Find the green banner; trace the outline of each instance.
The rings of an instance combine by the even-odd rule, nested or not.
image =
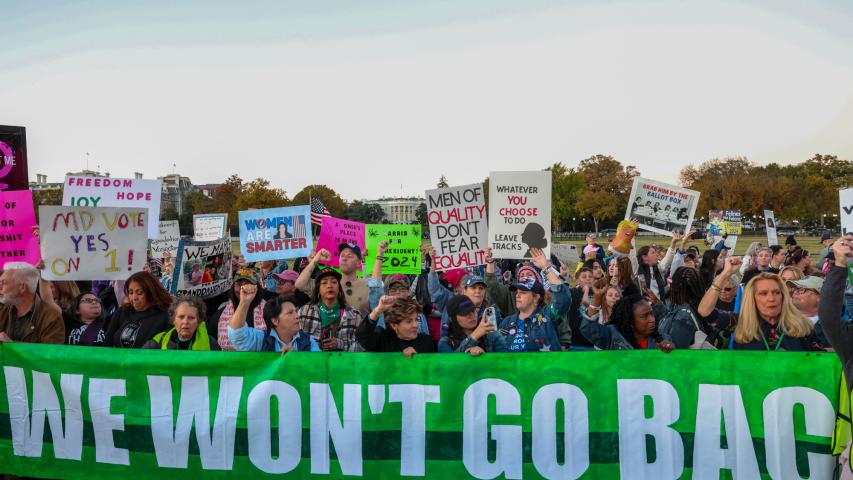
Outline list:
[[[0,472],[55,478],[185,479],[212,478],[344,477],[387,478],[418,476],[441,478],[715,478],[830,478],[834,458],[829,454],[841,365],[834,354],[703,351],[640,351],[564,353],[488,354],[475,358],[465,354],[420,354],[409,360],[400,354],[252,353],[152,351],[0,343],[3,371],[0,392]]]
[[[421,255],[422,229],[420,225],[367,224],[365,232],[365,243],[367,252],[365,256],[365,271],[370,275],[374,265],[377,245],[382,241],[388,241],[389,245],[383,264],[383,274],[421,274]]]

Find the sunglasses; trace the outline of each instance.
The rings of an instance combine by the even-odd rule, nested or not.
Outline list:
[[[345,282],[345,284],[347,288],[346,293],[347,296],[351,296],[353,294],[352,287],[352,282],[350,281]]]

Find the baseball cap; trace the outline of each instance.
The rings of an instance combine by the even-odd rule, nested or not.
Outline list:
[[[260,282],[257,272],[255,270],[248,268],[243,268],[236,271],[235,273],[234,282],[238,281],[243,280],[247,281],[257,286]]]
[[[799,288],[807,289],[811,289],[815,290],[819,292],[823,285],[824,280],[822,278],[815,276],[808,276],[798,280],[794,280],[787,282],[794,285]]]
[[[465,280],[464,286],[467,288],[472,286],[478,284],[486,285],[485,281],[482,276],[472,274],[467,276]]]
[[[472,301],[467,296],[461,295],[455,295],[446,303],[446,309],[449,317],[454,317],[458,315],[465,315],[476,309]]]
[[[276,277],[281,280],[295,282],[299,275],[296,271],[292,270],[286,270],[282,272],[274,275]]]
[[[330,276],[334,277],[340,282],[342,277],[340,273],[333,268],[332,267],[322,268],[315,278],[315,282],[320,282],[322,278]]]
[[[515,290],[536,293],[544,296],[544,287],[539,281],[529,278],[526,279],[511,286],[510,289],[511,291]]]
[[[586,235],[586,239],[594,239],[596,238],[596,234],[594,233],[589,233]]]
[[[828,240],[829,240],[833,237],[827,232],[825,232],[821,237],[821,242]]]
[[[409,280],[407,276],[402,274],[392,274],[387,277],[384,284],[386,291],[394,284],[403,284],[404,288],[409,288],[410,284]]]
[[[361,261],[362,257],[362,253],[360,248],[357,244],[351,243],[342,243],[338,245],[338,253],[342,252],[345,249],[350,249]]]

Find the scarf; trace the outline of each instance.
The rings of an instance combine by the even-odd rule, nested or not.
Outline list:
[[[341,317],[341,308],[340,303],[336,303],[333,307],[326,307],[321,301],[318,306],[320,319],[323,327],[324,328],[338,321]]]
[[[235,351],[234,347],[231,343],[228,337],[228,327],[230,320],[233,316],[235,308],[233,301],[229,301],[226,305],[219,319],[217,327],[217,341],[222,351]],[[263,319],[263,310],[266,302],[262,300],[252,312],[253,320],[253,327],[258,330],[263,331],[267,329],[266,325]],[[248,318],[246,324],[249,324]]]

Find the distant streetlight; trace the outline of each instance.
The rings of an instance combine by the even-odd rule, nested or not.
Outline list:
[[[572,219],[572,233],[575,233],[575,223],[576,219],[574,216]]]

